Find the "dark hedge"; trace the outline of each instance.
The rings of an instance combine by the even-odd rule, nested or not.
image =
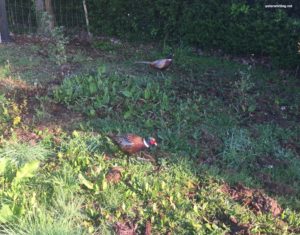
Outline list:
[[[88,4],[92,31],[95,33],[108,34],[132,40],[163,40],[169,43],[182,43],[196,46],[206,49],[220,49],[227,53],[239,55],[255,54],[259,56],[271,56],[275,64],[281,67],[290,68],[296,68],[300,63],[300,57],[297,44],[300,40],[300,0],[280,1],[280,4],[293,4],[292,8],[281,9],[275,8],[265,8],[265,4],[275,4],[275,1],[252,0],[244,1],[214,0],[207,1],[193,0],[120,0],[88,0]]]

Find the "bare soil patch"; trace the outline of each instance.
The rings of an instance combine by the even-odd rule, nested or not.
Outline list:
[[[120,181],[122,177],[122,173],[123,169],[122,167],[112,167],[106,175],[106,180],[110,183],[114,183],[114,184],[119,182]]]
[[[114,228],[117,235],[136,235],[137,233],[135,232],[137,228],[137,225],[132,222],[117,222],[116,224],[115,222]]]
[[[255,189],[251,189],[239,184],[236,186],[229,186],[228,184],[224,184],[222,188],[222,191],[227,194],[234,200],[239,202],[247,206],[255,213],[270,213],[275,217],[280,215],[282,211],[282,210],[281,206],[277,203],[277,201],[266,195],[262,192],[259,190]]]

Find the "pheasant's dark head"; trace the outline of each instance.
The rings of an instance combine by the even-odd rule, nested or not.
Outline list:
[[[173,59],[174,55],[172,52],[171,54],[170,54],[165,58],[168,59]]]
[[[151,137],[150,137],[145,140],[146,144],[145,142],[146,147],[157,146],[157,143],[155,138]]]

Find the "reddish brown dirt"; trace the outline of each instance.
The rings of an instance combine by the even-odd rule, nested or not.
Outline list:
[[[30,85],[24,81],[23,80],[7,78],[4,78],[0,80],[0,90],[5,93],[7,97],[9,97],[17,95],[18,98],[22,94],[30,97],[39,94],[45,91],[40,87]]]
[[[13,37],[13,41],[17,44],[23,45],[28,44],[32,44],[49,43],[50,41],[50,39],[46,37],[35,36],[27,35],[14,35]]]
[[[35,133],[28,130],[25,130],[21,128],[20,128],[16,130],[15,131],[15,132],[18,138],[21,142],[28,143],[33,146],[33,145],[37,145],[36,144],[40,139],[41,141],[41,137],[39,136]]]
[[[135,230],[136,232],[137,225],[132,224],[134,223],[128,222],[117,222],[116,224],[115,222],[114,228],[117,235],[136,235],[136,234]]]
[[[55,129],[62,127],[68,130],[71,125],[82,120],[83,118],[82,114],[72,111],[68,109],[63,105],[54,103],[50,101],[45,101],[43,104],[45,116],[40,120],[36,119],[35,114],[37,109],[41,108],[41,102],[36,98],[47,95],[47,89],[27,84],[25,81],[20,80],[8,79],[1,79],[0,84],[0,91],[4,92],[7,98],[13,99],[16,103],[20,104],[24,104],[24,99],[28,105],[24,108],[27,110],[22,110],[22,123],[28,126],[34,126],[38,129],[46,129],[55,131]],[[31,131],[24,131],[18,130],[20,135],[21,139],[25,140],[27,139],[33,143],[38,139],[34,140],[33,134],[25,133]]]
[[[121,173],[123,170],[123,168],[119,167],[112,167],[109,171],[106,176],[106,180],[110,183],[114,183],[114,184],[119,182],[120,181],[122,177],[122,173]]]
[[[227,194],[234,200],[239,202],[247,206],[253,211],[258,214],[259,213],[270,213],[275,217],[280,215],[282,211],[282,209],[280,205],[273,199],[261,192],[261,191],[254,189],[247,188],[240,184],[239,185],[230,187],[228,184],[224,184],[222,188],[222,191]]]
[[[152,226],[151,221],[148,221],[146,222],[145,235],[151,235]]]

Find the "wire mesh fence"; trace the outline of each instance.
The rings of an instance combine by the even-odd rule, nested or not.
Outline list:
[[[35,7],[35,0],[6,0],[7,16],[8,16],[9,30],[14,33],[20,34],[25,33],[36,33],[38,26],[37,17],[37,13]],[[64,26],[67,30],[71,31],[80,28],[85,28],[85,24],[84,11],[82,1],[78,0],[52,0],[52,5],[55,21],[56,26]]]

